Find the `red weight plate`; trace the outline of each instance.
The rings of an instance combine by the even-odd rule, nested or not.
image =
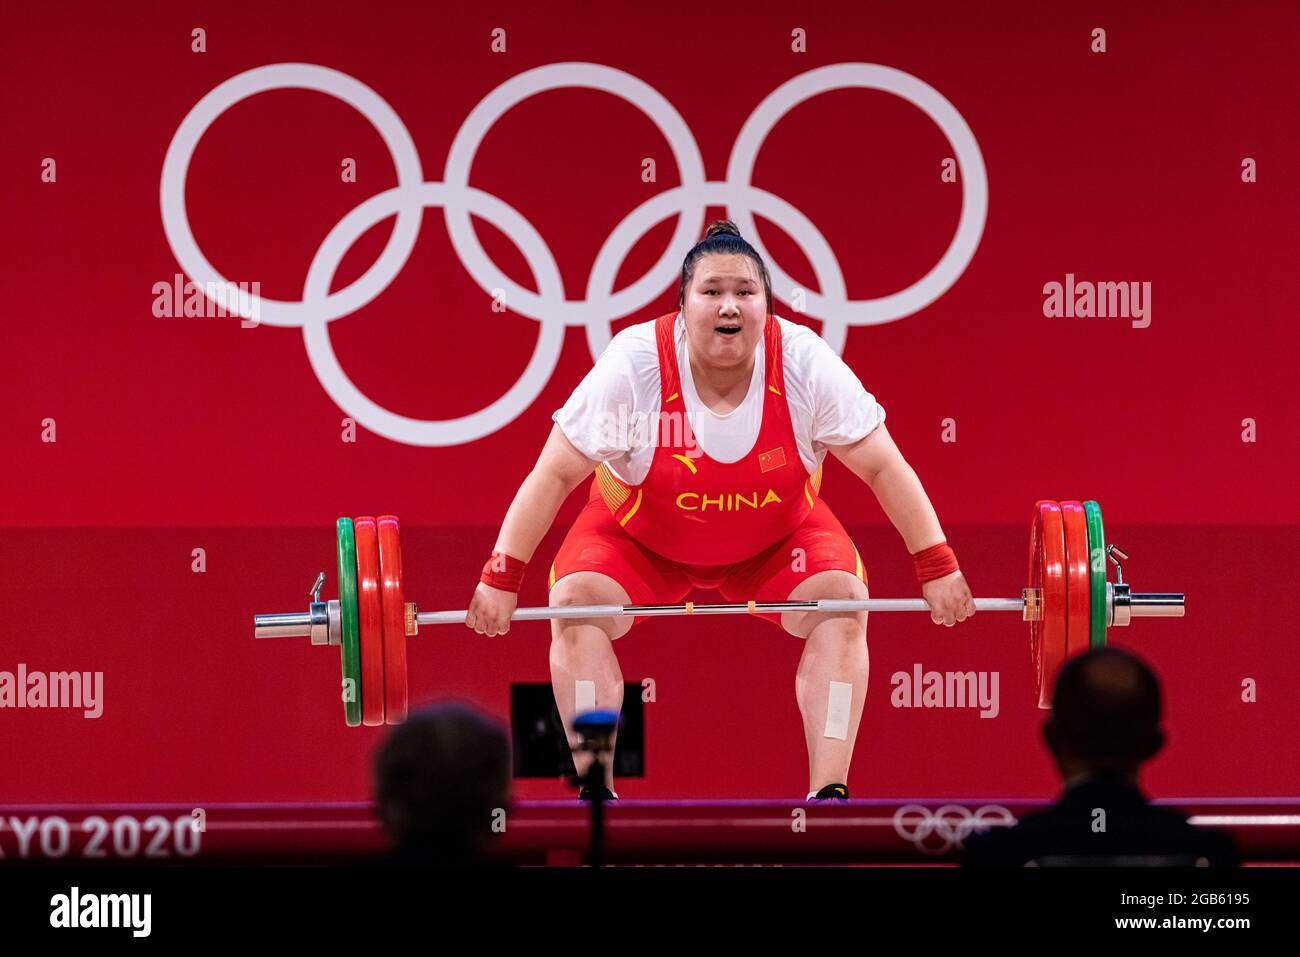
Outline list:
[[[1080,501],[1066,501],[1060,503],[1064,528],[1067,602],[1067,658],[1087,651],[1090,647],[1091,607],[1090,553],[1089,549],[1086,512]]]
[[[379,553],[383,592],[384,645],[386,720],[391,724],[398,724],[405,720],[408,707],[408,685],[404,594],[402,576],[399,523],[397,517],[389,515],[379,517]]]
[[[378,535],[376,521],[373,517],[359,517],[354,520],[358,575],[358,610],[360,641],[362,722],[367,726],[377,726],[385,723],[385,677],[382,606],[380,587]]]
[[[1031,535],[1029,558],[1029,585],[1038,591],[1040,598],[1039,616],[1031,625],[1031,657],[1034,667],[1036,690],[1039,708],[1050,708],[1055,678],[1066,658],[1067,626],[1067,596],[1065,562],[1064,530],[1060,506],[1056,502],[1045,500],[1036,503]]]

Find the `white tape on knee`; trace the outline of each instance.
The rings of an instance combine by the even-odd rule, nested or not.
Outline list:
[[[575,685],[575,705],[577,713],[594,710],[596,706],[596,697],[595,682],[588,680],[576,680]]]
[[[850,719],[853,693],[853,684],[844,682],[830,681],[829,686],[827,712],[824,737],[846,741]]]

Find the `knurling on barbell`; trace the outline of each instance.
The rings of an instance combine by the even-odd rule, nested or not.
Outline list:
[[[255,637],[312,637],[312,643],[340,646],[344,684],[345,721],[349,725],[403,722],[408,706],[406,638],[417,634],[420,626],[465,623],[467,610],[422,612],[404,598],[399,519],[390,516],[339,519],[335,526],[341,597],[334,601],[319,601],[323,572],[313,585],[308,613],[255,614]],[[1047,709],[1057,673],[1068,658],[1105,643],[1107,627],[1128,625],[1133,617],[1184,617],[1186,597],[1180,593],[1131,593],[1118,559],[1128,555],[1103,539],[1100,505],[1095,502],[1039,500],[1035,505],[1030,534],[1028,582],[1019,598],[975,598],[978,611],[1018,611],[1029,624],[1031,661],[1038,706]],[[516,609],[511,621],[618,617],[658,617],[797,612],[931,611],[925,599],[870,598],[704,604],[546,606]],[[1117,567],[1117,582],[1107,582],[1107,560]]]

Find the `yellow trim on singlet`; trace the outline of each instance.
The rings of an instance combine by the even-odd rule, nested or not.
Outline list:
[[[666,401],[670,402],[678,398],[680,394],[679,392],[675,392],[668,397]]]
[[[694,462],[686,455],[678,454],[674,454],[671,456],[686,466],[690,471],[692,475],[697,474],[698,469]]]
[[[626,501],[630,494],[630,488],[616,478],[607,464],[603,462],[596,470],[596,479],[599,491],[611,511],[616,511]]]
[[[629,510],[620,520],[620,525],[625,526],[635,514],[641,503],[643,495],[643,489],[638,488],[636,498],[632,506]]]
[[[805,495],[809,503],[810,507],[815,507],[816,502],[814,496],[819,494],[822,480],[823,471],[823,467],[819,466],[806,482],[804,489]]]
[[[865,567],[856,546],[854,547],[857,566],[856,574],[859,579],[865,583],[866,579],[865,574]]]
[[[553,588],[556,580],[554,563],[552,563],[549,570],[548,589]]]
[[[779,396],[783,396],[781,392],[773,386],[769,385],[768,388],[770,391]]]

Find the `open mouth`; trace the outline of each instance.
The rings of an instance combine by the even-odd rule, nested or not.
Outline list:
[[[742,325],[738,324],[724,324],[722,325],[715,326],[715,331],[723,335],[732,336],[737,334],[742,330]]]

